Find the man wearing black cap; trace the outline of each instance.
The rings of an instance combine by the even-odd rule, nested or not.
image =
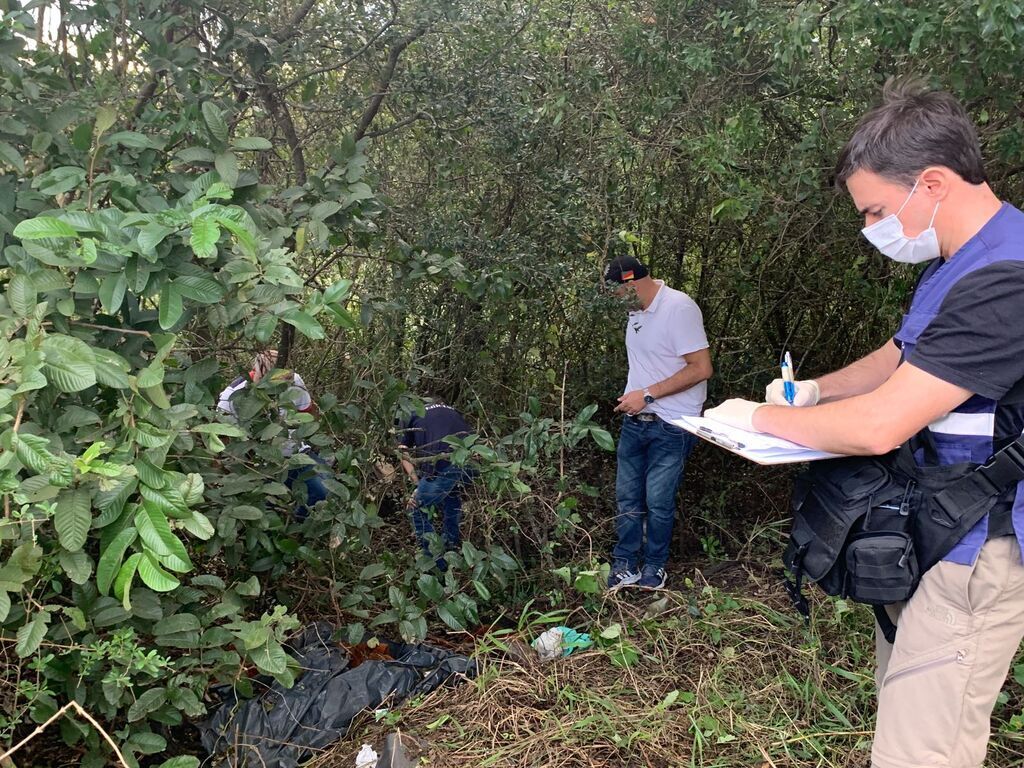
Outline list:
[[[665,587],[666,565],[675,516],[675,497],[686,459],[696,441],[689,433],[669,422],[683,415],[699,415],[706,397],[706,382],[713,373],[701,311],[690,297],[650,277],[647,266],[629,256],[613,259],[606,268],[605,280],[631,307],[625,335],[629,367],[627,384],[615,410],[625,414],[617,450],[616,521],[617,538],[608,585],[610,589],[631,586],[654,590]],[[642,549],[643,563],[639,569]]]

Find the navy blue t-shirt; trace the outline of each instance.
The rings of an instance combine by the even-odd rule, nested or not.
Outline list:
[[[400,442],[414,458],[419,458],[451,452],[451,446],[444,442],[444,438],[453,435],[463,437],[473,432],[461,414],[450,406],[442,404],[430,404],[425,407],[425,415],[413,414],[404,427]],[[434,462],[426,462],[417,466],[419,476],[428,476],[449,466],[450,462],[444,459]]]

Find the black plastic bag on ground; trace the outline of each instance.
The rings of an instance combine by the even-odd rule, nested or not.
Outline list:
[[[330,640],[334,629],[326,623],[316,623],[305,628],[295,640],[288,644],[288,649],[304,671],[290,690],[271,680],[266,691],[250,700],[238,701],[230,687],[225,690],[222,704],[209,719],[200,724],[202,744],[212,754],[221,756],[216,764],[222,768],[274,767],[293,768],[319,751],[344,737],[353,718],[363,710],[375,709],[385,702],[392,706],[408,696],[427,694],[443,684],[476,676],[476,663],[468,657],[425,645],[387,644],[393,660],[369,660],[349,669],[349,656],[343,648]]]

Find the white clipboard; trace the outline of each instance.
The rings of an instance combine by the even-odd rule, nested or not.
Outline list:
[[[672,423],[702,439],[712,443],[742,457],[761,465],[775,465],[811,461],[838,457],[842,455],[810,448],[779,437],[745,430],[705,417],[681,416]]]

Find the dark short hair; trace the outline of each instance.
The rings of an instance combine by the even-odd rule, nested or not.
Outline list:
[[[858,170],[866,170],[910,188],[922,170],[930,166],[943,166],[952,170],[972,185],[987,181],[978,140],[974,126],[964,107],[949,93],[930,89],[921,79],[909,78],[898,80],[890,78],[883,90],[882,103],[865,114],[858,123],[853,134],[839,155],[834,174],[836,186],[845,191],[847,180]]]

